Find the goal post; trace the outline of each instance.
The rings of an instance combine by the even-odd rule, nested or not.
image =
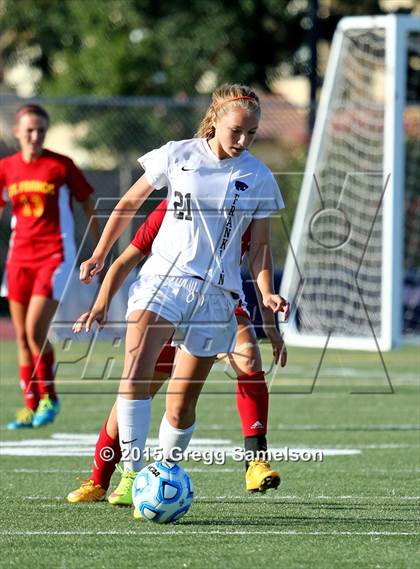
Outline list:
[[[341,20],[334,35],[294,222],[281,287],[281,294],[292,303],[291,319],[284,329],[288,345],[324,347],[369,350],[389,350],[401,343],[406,332],[418,334],[419,322],[404,320],[403,301],[404,276],[410,272],[420,288],[419,243],[420,211],[420,17],[391,15],[368,17],[351,17]],[[409,299],[409,310],[418,312],[413,300]]]

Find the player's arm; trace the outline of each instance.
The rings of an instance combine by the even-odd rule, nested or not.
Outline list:
[[[282,312],[284,316],[284,320],[287,320],[289,313],[289,305],[287,301],[274,292],[273,279],[273,266],[270,242],[270,218],[264,218],[262,219],[254,219],[252,223],[252,231],[249,251],[248,256],[250,270],[255,279],[261,293],[263,305],[274,313]]]
[[[4,178],[3,180],[2,169],[2,162],[0,159],[0,220],[2,219],[3,213],[7,203],[6,199],[4,199],[3,192],[6,192]]]
[[[102,283],[96,300],[91,310],[81,315],[73,325],[73,332],[78,333],[85,327],[86,331],[90,330],[92,325],[95,321],[102,326],[106,323],[108,307],[116,293],[122,285],[130,272],[145,256],[138,248],[130,244],[120,256],[113,263],[107,273]]]
[[[275,320],[275,315],[271,309],[264,306],[261,293],[255,282],[255,277],[252,273],[254,288],[261,316],[263,330],[266,336],[269,340],[272,346],[274,361],[276,365],[280,361],[282,368],[287,364],[287,350],[281,333],[277,328]]]
[[[80,203],[86,217],[88,223],[91,236],[94,248],[96,247],[100,239],[100,231],[98,219],[95,214],[95,210],[93,201],[91,197],[89,197]]]
[[[3,192],[6,192],[6,185],[3,172],[3,164],[4,164],[3,160],[0,160],[0,220],[2,219],[3,213],[6,206],[6,200],[4,199]]]
[[[109,217],[98,243],[91,257],[80,265],[80,279],[82,282],[89,283],[94,275],[101,271],[105,260],[111,248],[127,227],[137,211],[154,189],[143,175],[127,192],[120,200]]]

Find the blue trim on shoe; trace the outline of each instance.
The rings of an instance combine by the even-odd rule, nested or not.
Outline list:
[[[13,420],[8,423],[6,427],[10,430],[23,429],[28,429],[33,428],[33,423],[24,423],[20,422],[17,420]]]

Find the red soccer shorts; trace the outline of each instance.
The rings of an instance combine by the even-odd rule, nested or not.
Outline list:
[[[157,372],[163,373],[171,375],[175,356],[176,348],[168,343],[164,345],[159,355],[159,357],[156,363],[155,370]]]
[[[251,320],[251,318],[248,312],[243,306],[240,305],[235,308],[234,312],[236,316],[241,316],[248,319],[249,320]]]
[[[5,279],[7,289],[5,292],[8,299],[28,306],[31,296],[40,296],[59,300],[62,290],[57,285],[57,275],[60,271],[61,260],[36,265],[32,267],[21,265],[17,263],[7,263]]]

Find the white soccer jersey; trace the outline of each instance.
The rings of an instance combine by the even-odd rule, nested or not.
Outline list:
[[[186,141],[171,142],[144,155],[138,160],[144,169],[147,180],[156,190],[166,186],[168,190],[166,215],[152,246],[152,254],[141,269],[141,274],[181,276],[197,276],[216,285],[238,293],[242,290],[240,272],[241,250],[241,237],[253,219],[264,218],[285,207],[277,184],[270,170],[246,150],[238,157],[221,160],[216,157],[210,148],[206,139],[191,139]]]

